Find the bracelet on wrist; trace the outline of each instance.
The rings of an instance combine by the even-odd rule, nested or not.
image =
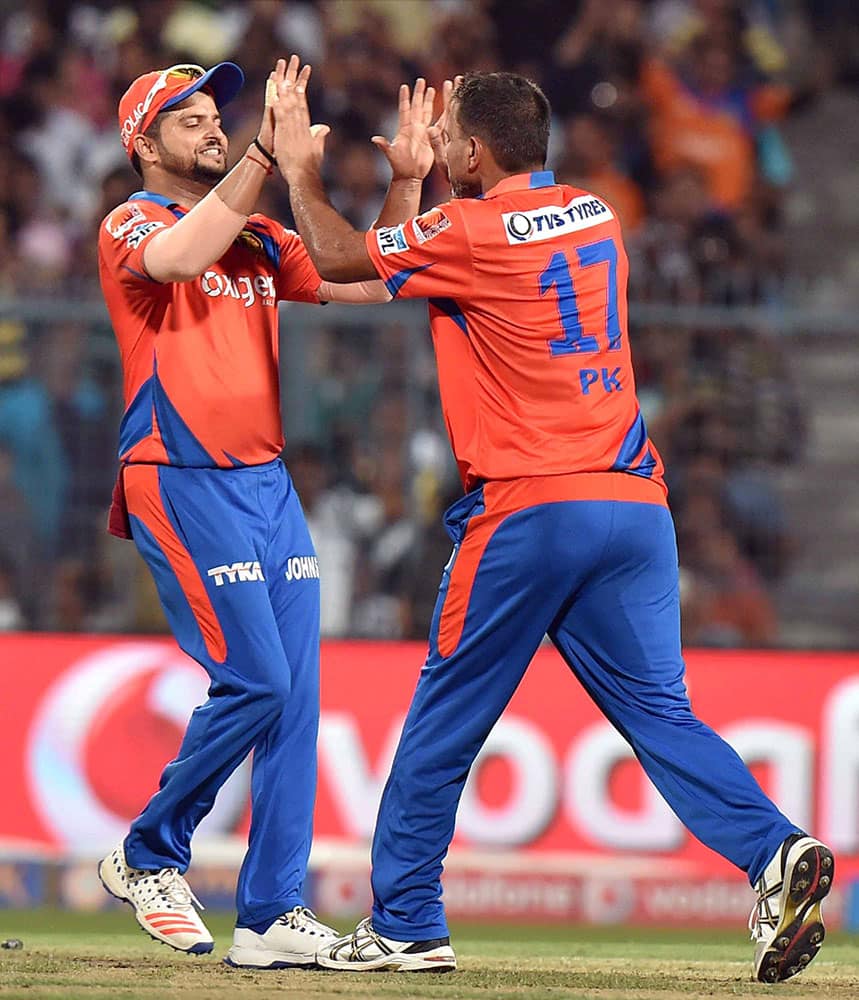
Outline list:
[[[277,161],[273,154],[266,149],[256,136],[253,140],[252,145],[256,147],[263,155],[272,167],[277,166]]]
[[[272,166],[264,161],[254,156],[249,150],[245,155],[245,157],[255,164],[261,167],[265,170],[266,174],[270,176],[273,172]]]

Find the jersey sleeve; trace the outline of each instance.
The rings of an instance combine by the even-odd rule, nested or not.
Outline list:
[[[277,225],[279,232],[279,262],[276,282],[278,300],[318,303],[319,299],[317,293],[322,280],[311,259],[299,235],[293,231]]]
[[[473,267],[471,247],[462,206],[448,202],[400,225],[368,231],[366,235],[366,244],[369,256],[392,296],[403,298],[455,297],[470,292],[473,282]]]
[[[130,201],[114,209],[105,219],[99,229],[99,252],[103,264],[122,285],[133,286],[156,282],[147,273],[143,263],[143,254],[145,247],[154,234],[175,224],[176,218],[170,210],[160,205],[146,201]]]

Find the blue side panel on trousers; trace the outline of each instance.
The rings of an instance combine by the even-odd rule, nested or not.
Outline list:
[[[304,902],[303,887],[310,846],[316,779],[316,742],[319,706],[319,580],[311,577],[286,580],[288,561],[315,555],[298,497],[280,461],[261,466],[230,470],[162,467],[159,471],[160,495],[172,526],[196,566],[227,642],[225,662],[214,661],[207,653],[187,599],[158,542],[143,525],[135,523],[135,539],[153,574],[178,643],[206,669],[211,679],[208,701],[194,711],[178,754],[164,770],[159,789],[133,824],[125,845],[130,864],[143,868],[188,867],[191,839],[197,824],[211,809],[219,788],[253,749],[252,796],[253,816],[248,848],[237,891],[238,922],[242,926],[260,925]],[[211,568],[244,566],[244,571],[208,575]]]
[[[373,846],[374,927],[382,934],[401,940],[425,940],[448,934],[441,898],[441,863],[453,834],[456,809],[470,765],[516,688],[546,632],[597,704],[631,744],[653,782],[679,816],[701,840],[756,878],[783,839],[796,829],[766,797],[734,751],[692,714],[686,693],[680,644],[677,555],[670,513],[662,506],[627,502],[566,501],[522,509],[503,520],[488,542],[475,576],[461,638],[454,652],[442,658],[432,640],[381,803]],[[449,512],[452,532],[462,538],[471,510],[462,501]],[[470,540],[466,533],[460,545],[459,559]]]

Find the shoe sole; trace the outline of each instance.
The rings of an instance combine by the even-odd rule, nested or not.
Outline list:
[[[200,942],[188,948],[183,948],[170,941],[158,936],[142,922],[137,912],[137,908],[131,899],[123,895],[108,883],[102,870],[106,859],[104,859],[98,863],[98,877],[103,887],[108,894],[131,907],[139,927],[151,939],[184,954],[202,955],[211,953],[214,948],[214,941]]]
[[[456,957],[444,955],[434,957],[418,954],[395,953],[367,960],[357,961],[342,961],[317,955],[317,963],[320,968],[332,971],[359,972],[397,972],[439,974],[454,972],[456,968]]]
[[[286,954],[278,952],[246,948],[237,948],[234,944],[223,959],[224,964],[232,968],[242,969],[271,970],[294,968],[309,970],[318,968],[315,954],[311,956],[306,956],[294,953]]]
[[[785,875],[785,881],[780,900],[780,920],[769,947],[763,952],[757,964],[756,977],[760,982],[771,983],[783,981],[803,971],[817,955],[825,938],[825,929],[822,918],[821,903],[831,889],[835,871],[835,859],[829,848],[813,840],[793,858],[788,854]]]

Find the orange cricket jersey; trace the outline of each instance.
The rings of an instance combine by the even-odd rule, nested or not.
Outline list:
[[[584,473],[628,472],[632,494],[637,492],[634,481],[648,480],[647,496],[653,496],[654,482],[664,491],[662,462],[648,438],[636,397],[627,328],[627,259],[616,214],[605,201],[583,190],[556,183],[549,170],[507,177],[480,198],[454,200],[398,226],[367,233],[368,252],[393,295],[428,298],[442,404],[448,432],[466,491],[481,481]]]
[[[142,250],[155,233],[174,224],[187,210],[158,195],[141,191],[113,211],[102,223],[99,234],[99,277],[122,359],[126,408],[120,430],[119,456],[122,461],[196,467],[237,467],[264,463],[278,457],[284,445],[279,396],[277,302],[281,300],[316,302],[320,278],[297,235],[264,216],[254,214],[229,250],[201,276],[183,283],[158,283],[146,275]]]

